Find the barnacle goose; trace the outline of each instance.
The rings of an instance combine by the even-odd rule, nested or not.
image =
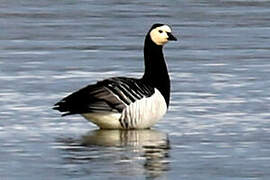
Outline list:
[[[88,120],[94,123],[102,129],[142,129],[149,128],[155,124],[166,112],[169,106],[170,96],[170,81],[166,63],[164,58],[162,49],[164,44],[171,40],[174,41],[178,40],[171,34],[171,29],[168,25],[162,24],[154,24],[146,35],[144,48],[145,70],[143,77],[139,79],[123,77],[113,77],[87,86],[79,90],[64,98],[54,105],[53,109],[63,112],[62,116],[76,114],[80,114]]]

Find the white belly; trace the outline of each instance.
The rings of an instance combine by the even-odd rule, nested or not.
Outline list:
[[[163,117],[167,110],[167,106],[165,100],[159,91],[156,88],[154,93],[151,97],[144,98],[133,103],[126,107],[121,114],[119,113],[110,113],[112,112],[104,113],[92,113],[82,114],[85,118],[94,123],[103,129],[144,129],[152,127],[155,123]]]
[[[119,113],[88,113],[86,114],[82,114],[83,117],[92,122],[98,126],[102,129],[122,129],[121,125],[119,121],[121,114]]]

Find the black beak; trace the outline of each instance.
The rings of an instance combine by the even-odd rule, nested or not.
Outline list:
[[[171,33],[167,32],[168,36],[168,40],[175,41],[177,41],[177,38],[172,35]]]

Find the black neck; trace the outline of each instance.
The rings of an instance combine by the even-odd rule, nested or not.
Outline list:
[[[170,81],[169,77],[166,63],[163,54],[162,50],[163,46],[156,45],[151,39],[149,35],[149,33],[146,37],[145,42],[144,49],[145,67],[145,71],[142,79],[153,86],[159,90],[164,97],[167,104],[167,106],[169,106],[170,94]]]

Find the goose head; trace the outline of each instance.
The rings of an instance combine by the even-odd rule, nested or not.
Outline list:
[[[152,41],[153,42],[157,45],[162,46],[165,44],[169,41],[176,41],[177,39],[176,37],[172,35],[172,31],[171,29],[168,25],[164,24],[154,24],[151,28],[149,32],[150,37]]]

